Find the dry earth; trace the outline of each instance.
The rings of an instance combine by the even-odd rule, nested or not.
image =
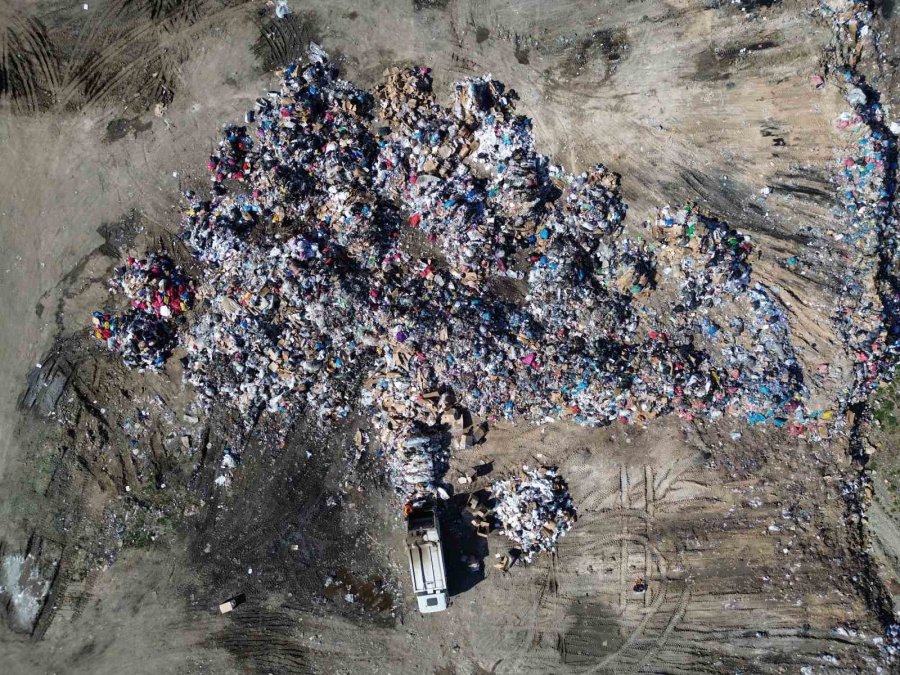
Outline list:
[[[176,361],[161,375],[135,375],[90,343],[85,331],[90,311],[106,302],[105,280],[123,253],[159,243],[174,247],[179,189],[205,181],[202,167],[224,122],[237,119],[273,81],[273,67],[302,55],[310,38],[329,49],[347,78],[370,87],[390,64],[421,63],[433,67],[437,93],[462,77],[488,72],[520,92],[520,110],[534,118],[539,148],[572,170],[601,161],[620,173],[633,229],[658,205],[693,200],[752,236],[763,253],[753,271],[788,307],[796,347],[805,366],[831,362],[835,381],[812,383],[816,397],[834,396],[844,363],[828,320],[841,270],[782,263],[794,254],[811,260],[835,220],[830,176],[845,140],[833,127],[844,104],[837,87],[811,85],[832,34],[803,2],[564,2],[456,0],[292,1],[293,15],[280,21],[263,1],[91,0],[81,2],[7,2],[0,6],[0,158],[0,303],[7,315],[0,330],[0,553],[36,552],[53,583],[31,636],[0,628],[1,671],[12,673],[574,672],[875,672],[885,601],[868,556],[869,532],[855,521],[842,487],[859,476],[845,441],[808,445],[774,430],[749,430],[735,421],[706,425],[661,418],[645,428],[589,430],[561,425],[492,428],[484,445],[456,456],[450,477],[489,460],[493,470],[473,490],[524,463],[559,464],[576,501],[580,519],[555,555],[505,574],[491,567],[505,541],[472,537],[464,513],[446,517],[452,608],[441,616],[419,617],[410,600],[402,557],[402,525],[376,460],[348,451],[353,427],[327,434],[299,422],[283,446],[270,446],[265,422],[246,438],[231,437],[227,413],[207,421],[193,416]],[[876,504],[869,515],[889,592],[899,593],[900,527],[886,485],[897,435],[876,443]],[[212,483],[225,445],[240,440],[243,463],[225,494]],[[248,602],[226,617],[214,611],[219,601],[243,591]],[[484,576],[467,572],[456,551],[486,558]],[[888,105],[897,86],[888,73],[883,81]],[[648,580],[647,593],[632,591],[636,577]]]

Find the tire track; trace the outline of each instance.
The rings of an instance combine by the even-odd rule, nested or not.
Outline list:
[[[24,36],[27,45],[30,49],[39,71],[51,88],[55,87],[58,79],[58,65],[55,53],[47,34],[47,30],[43,23],[36,19],[28,19],[25,23],[19,22],[21,27],[20,35]]]
[[[643,657],[637,664],[636,671],[643,671],[650,659],[664,647],[670,635],[674,629],[681,621],[685,616],[690,599],[690,592],[688,588],[684,588],[681,593],[675,610],[657,641],[655,650],[647,650]]]
[[[93,83],[104,76],[104,69],[111,68],[115,65],[115,61],[121,57],[131,48],[156,32],[159,22],[147,22],[134,27],[127,31],[111,44],[92,57],[88,57],[82,65],[76,70],[73,78],[66,83],[59,93],[57,107],[63,108],[70,103],[74,96],[80,91],[85,91],[86,103],[96,102],[97,98],[91,91]],[[132,60],[130,64],[119,70],[119,77],[131,71],[135,65],[144,61],[143,55]]]
[[[225,629],[212,641],[212,646],[226,649],[243,661],[252,664],[254,672],[300,673],[310,672],[306,650],[301,644],[295,620],[283,612],[268,611],[258,607],[246,607],[239,615],[235,616]]]
[[[259,28],[260,37],[253,46],[252,51],[259,59],[264,69],[269,70],[283,66],[289,62],[303,57],[309,43],[315,36],[315,26],[313,16],[309,14],[298,13],[289,15],[283,19],[263,18],[256,21]]]
[[[98,52],[88,54],[76,68],[73,74],[64,84],[58,93],[58,107],[65,107],[79,90],[83,89],[87,90],[88,83],[102,74],[101,70],[111,64],[113,60],[123,55],[128,49],[132,48],[155,30],[156,26],[155,22],[140,23],[121,34],[109,45]],[[102,32],[101,20],[98,16],[97,23],[101,33],[92,32],[90,41],[88,45],[101,41]],[[117,18],[124,6],[112,16]]]
[[[562,660],[583,674],[612,672],[635,673],[645,671],[651,662],[655,673],[666,664],[660,652],[684,618],[690,599],[689,587],[679,574],[671,573],[673,562],[683,564],[672,541],[657,541],[656,515],[664,506],[657,488],[678,487],[685,473],[691,476],[691,466],[683,463],[659,476],[657,467],[647,465],[616,467],[586,495],[587,504],[582,503],[583,521],[576,541],[566,540],[560,546],[560,574],[566,575],[559,584],[563,589],[572,584],[578,588],[571,597],[562,597],[560,602],[570,601],[568,612],[575,611],[578,616],[575,623],[557,636],[557,652]],[[647,585],[642,592],[632,589],[637,576]],[[580,581],[584,568],[597,575],[595,579]],[[549,604],[546,597],[541,600],[543,613],[549,613]],[[689,500],[683,498],[674,508],[682,510]],[[696,490],[698,486],[692,482],[687,489]],[[597,561],[605,561],[598,568]]]
[[[99,52],[86,58],[82,64],[76,67],[74,74],[61,88],[57,96],[57,108],[62,109],[70,105],[81,93],[84,98],[82,105],[90,105],[101,101],[141,69],[146,68],[155,60],[160,59],[160,71],[170,70],[171,61],[178,60],[177,50],[191,49],[193,37],[219,22],[234,19],[249,12],[245,4],[211,10],[201,17],[199,2],[189,2],[178,6],[173,12],[159,16],[151,12],[151,18],[127,30]],[[143,44],[141,53],[121,64],[125,55]],[[156,79],[157,83],[167,78]]]
[[[23,112],[36,112],[46,105],[45,99],[49,100],[58,80],[59,63],[43,23],[31,17],[24,19],[10,18],[7,26],[2,32],[2,47],[0,47],[0,99],[7,98]]]
[[[197,17],[199,10],[199,4],[198,0],[151,0],[148,7],[151,20],[155,20],[165,16],[172,16],[177,13],[180,18],[187,20]]]
[[[201,19],[200,0],[175,1],[160,0],[145,8],[149,11],[138,16],[125,16],[132,4],[131,0],[119,0],[102,5],[85,20],[77,31],[71,21],[59,25],[56,43],[44,23],[37,17],[4,16],[5,29],[0,30],[0,99],[8,98],[20,112],[36,112],[49,109],[62,110],[72,105],[81,94],[86,105],[100,100],[142,66],[175,47],[188,47],[188,41],[195,33],[191,28],[202,30],[216,21],[230,18],[247,9],[243,5],[213,10]],[[75,31],[75,39],[66,54],[60,51],[66,42],[66,31]],[[124,22],[137,23],[115,35],[110,34],[111,28]],[[93,47],[106,41],[111,41],[97,52]],[[132,59],[129,52],[144,51]],[[172,34],[175,39],[163,40]],[[168,72],[170,64],[163,64]]]
[[[141,67],[145,67],[156,59],[162,59],[172,49],[185,48],[190,49],[189,39],[221,21],[247,12],[247,8],[243,6],[222,9],[219,13],[213,14],[193,23],[177,29],[170,29],[165,26],[166,19],[157,27],[161,29],[160,38],[156,45],[123,68],[88,99],[87,103],[99,102],[127,80],[132,73]],[[172,66],[171,59],[161,64],[167,68]]]
[[[72,70],[75,65],[88,58],[91,46],[98,42],[104,28],[112,25],[129,5],[130,0],[118,0],[107,3],[100,14],[91,14],[93,20],[85,22],[82,26],[75,41],[74,49],[67,60],[64,76],[60,82],[68,82],[72,76]],[[89,27],[91,32],[84,38],[84,30]]]

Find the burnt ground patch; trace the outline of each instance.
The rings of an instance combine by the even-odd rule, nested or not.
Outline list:
[[[564,48],[564,54],[559,67],[560,77],[575,78],[593,70],[602,71],[601,78],[604,82],[611,76],[617,63],[627,58],[629,44],[627,30],[623,28],[609,28],[595,31],[575,38]]]
[[[696,58],[694,71],[689,77],[692,81],[702,82],[725,81],[730,79],[734,73],[750,55],[775,49],[780,46],[780,36],[772,35],[744,43],[719,47],[714,45],[700,52]]]
[[[116,118],[107,124],[103,140],[104,142],[109,143],[123,139],[132,133],[136,135],[148,131],[152,128],[152,121],[141,122],[139,118],[128,119],[122,118]]]
[[[353,442],[342,433],[334,435],[303,421],[282,445],[275,435],[257,427],[240,450],[239,468],[233,486],[221,491],[210,485],[228,441],[219,434],[211,440],[210,458],[197,489],[209,495],[208,506],[192,530],[190,548],[192,560],[208,579],[210,587],[227,596],[245,592],[250,603],[276,589],[291,595],[295,602],[310,606],[325,596],[326,580],[340,569],[357,577],[386,576],[370,546],[366,531],[378,531],[373,514],[381,512],[377,505],[390,501],[390,497],[377,488],[361,495],[348,496],[343,486],[351,463],[345,453]]]
[[[337,614],[359,625],[393,626],[398,597],[397,586],[387,565],[370,544],[387,526],[380,515],[392,497],[367,478],[365,493],[347,491],[346,482],[353,463],[346,451],[352,444],[349,431],[330,435],[312,423],[301,422],[282,445],[261,427],[252,432],[243,447],[235,483],[224,492],[209,485],[225,444],[220,436],[213,438],[207,468],[195,490],[210,495],[206,508],[188,534],[190,559],[203,579],[201,594],[212,599],[244,594],[247,600],[232,613],[226,627],[208,639],[209,646],[223,647],[254,672],[309,673],[307,657],[308,638],[299,619],[303,612]]]

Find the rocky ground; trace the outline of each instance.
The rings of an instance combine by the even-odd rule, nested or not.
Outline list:
[[[843,227],[831,178],[851,139],[834,122],[848,106],[827,65],[834,62],[832,26],[807,3],[466,2],[462,0],[290,3],[294,14],[278,20],[267,2],[111,0],[79,4],[9,3],[0,8],[0,132],[5,169],[0,175],[0,297],[8,318],[0,327],[0,462],[1,654],[5,673],[576,672],[890,672],[885,638],[900,587],[896,384],[877,392],[871,414],[854,407],[844,431],[821,443],[731,418],[711,422],[665,417],[637,425],[588,429],[565,423],[517,426],[493,423],[483,444],[455,453],[447,478],[456,490],[443,516],[452,605],[446,614],[418,615],[409,592],[399,509],[377,456],[358,452],[353,439],[363,417],[331,429],[298,418],[288,426],[265,415],[249,430],[228,406],[200,409],[175,357],[160,374],[130,371],[88,337],[91,310],[109,304],[106,281],[125,255],[162,246],[191,271],[191,260],[176,238],[180,189],[204,184],[204,165],[225,121],[237,121],[274,79],[273,68],[303,55],[311,38],[328,48],[347,79],[371,88],[389,65],[431,65],[439,99],[459,79],[488,72],[520,93],[519,111],[533,118],[539,149],[574,172],[601,161],[620,174],[631,233],[662,204],[691,200],[751,236],[760,253],[752,270],[788,310],[794,348],[808,373],[830,363],[829,376],[809,383],[822,408],[845,386],[851,366],[830,318],[851,256],[824,256]],[[503,573],[492,566],[509,543],[494,533],[485,540],[472,533],[468,497],[524,464],[557,465],[567,480],[580,517],[555,554]],[[880,54],[865,54],[861,65],[891,114],[897,100],[895,23],[882,7]],[[242,592],[247,602],[221,616],[217,604]],[[232,482],[225,490],[215,484],[225,471]]]

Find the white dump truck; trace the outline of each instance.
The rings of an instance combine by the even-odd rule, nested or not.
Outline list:
[[[419,611],[423,614],[447,610],[448,599],[445,568],[438,521],[432,508],[422,508],[411,511],[408,516],[407,544],[411,577]]]

